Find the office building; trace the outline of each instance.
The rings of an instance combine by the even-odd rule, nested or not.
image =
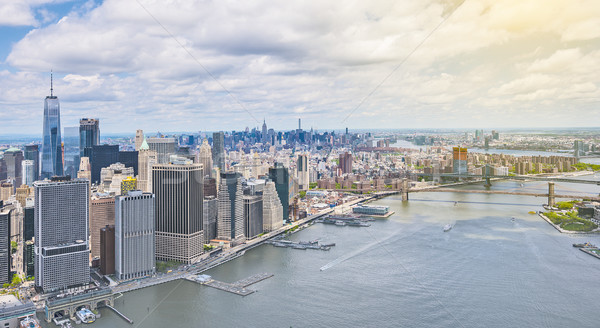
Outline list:
[[[146,141],[150,150],[156,151],[158,164],[169,164],[170,156],[176,153],[176,138],[147,138]]]
[[[79,132],[79,145],[80,157],[91,157],[92,147],[100,144],[100,138],[99,119],[85,118],[80,119]]]
[[[309,175],[308,156],[305,154],[300,154],[299,156],[298,154],[297,165],[297,172],[299,188],[301,190],[308,190],[309,188]]]
[[[153,165],[158,163],[157,152],[153,150],[150,150],[148,145],[145,139],[141,143],[138,154],[138,189],[147,192],[152,192],[152,175],[151,173]]]
[[[139,151],[142,144],[145,138],[144,139],[144,135],[143,130],[139,129],[137,131],[136,129],[135,144],[135,150],[138,151]]]
[[[17,201],[21,206],[23,209],[26,205],[26,202],[28,197],[30,196],[30,191],[31,193],[29,186],[28,186],[24,184],[20,186],[20,187],[16,189],[16,199]]]
[[[262,131],[261,135],[261,139],[263,144],[267,144],[269,141],[268,135],[268,131],[266,123],[266,120],[263,120]]]
[[[65,127],[63,137],[64,174],[72,177],[76,176],[79,168],[80,160],[80,148],[79,127]]]
[[[214,178],[206,178],[205,176],[204,185],[204,194],[205,198],[211,196],[216,197],[217,195],[217,180]]]
[[[352,173],[352,169],[353,157],[351,153],[346,152],[344,153],[339,155],[339,163],[338,168],[340,172],[340,175],[345,174],[350,174]]]
[[[202,220],[203,210],[203,169],[201,164],[194,164],[190,161],[181,161],[177,160],[172,164],[155,164],[152,168],[152,185],[155,201],[156,259],[165,261],[172,260],[187,263],[192,263],[197,261],[203,252],[203,224]]]
[[[266,233],[277,229],[283,226],[283,208],[280,200],[276,190],[275,183],[271,181],[267,181],[263,189],[263,229]]]
[[[140,190],[127,192],[128,194],[117,197],[116,204],[115,237],[115,272],[118,279],[122,280],[139,278],[153,274],[155,270],[155,195],[148,193],[144,193]]]
[[[103,275],[114,274],[115,272],[115,225],[106,225],[105,227],[101,228],[99,232],[100,240],[99,244],[100,246],[100,271]]]
[[[23,269],[26,276],[27,277],[34,277],[35,271],[35,263],[34,248],[34,244],[33,240],[27,240],[24,242],[23,253]]]
[[[256,237],[263,232],[263,201],[261,195],[243,195],[244,217],[244,234],[247,239],[252,239]]]
[[[4,152],[4,156],[3,158],[6,165],[7,178],[13,180],[15,186],[21,186],[23,178],[22,177],[22,162],[24,159],[23,153],[20,149],[14,148],[9,148]]]
[[[208,140],[204,139],[203,143],[202,144],[196,157],[196,163],[202,164],[204,169],[205,176],[211,177],[212,173],[212,168],[213,164],[212,157],[212,151],[210,145],[208,144]]]
[[[102,182],[100,175],[102,168],[109,167],[110,165],[118,162],[119,150],[119,145],[96,145],[92,146],[91,159],[90,157],[91,167],[91,183],[96,184]]]
[[[30,186],[30,187],[33,186],[33,182],[37,181],[37,177],[35,171],[35,162],[32,160],[23,160],[22,162],[23,184]]]
[[[90,229],[90,242],[91,254],[93,258],[101,256],[100,235],[100,230],[106,226],[115,224],[115,198],[106,194],[95,194],[91,197],[90,214],[90,219],[89,223]]]
[[[291,186],[292,188],[292,180],[290,176],[287,168],[280,162],[276,162],[273,168],[269,168],[269,179],[275,183],[275,187],[279,198],[283,207],[283,222],[288,221],[289,217],[289,211],[290,201],[292,197]]]
[[[130,191],[137,190],[137,179],[133,177],[125,177],[121,182],[121,188],[120,195],[126,195]]]
[[[60,119],[60,106],[58,98],[53,95],[52,75],[51,77],[51,95],[45,98],[44,107],[43,133],[42,148],[41,179],[48,178],[54,176],[63,176],[63,158]]]
[[[225,172],[225,161],[224,138],[224,134],[221,130],[221,132],[213,132],[213,136],[212,159],[213,165],[219,168],[221,172]]]
[[[218,201],[215,196],[205,196],[203,203],[203,226],[204,240],[204,244],[209,244],[211,240],[217,238],[217,230],[218,208]]]
[[[34,163],[34,181],[38,180],[40,172],[39,167],[40,167],[39,162],[40,162],[39,155],[39,146],[37,145],[26,145],[25,148],[24,155],[24,159],[27,160],[32,160]]]
[[[453,173],[458,174],[467,174],[467,148],[455,147],[453,147]]]
[[[32,240],[34,236],[35,214],[34,207],[32,206],[26,206],[25,208],[24,206],[23,228],[23,239],[26,240]]]
[[[88,157],[81,157],[80,160],[79,170],[77,174],[77,178],[87,179],[89,183],[90,180],[91,182],[91,165]]]
[[[35,286],[46,292],[73,287],[86,285],[90,282],[88,233],[89,229],[89,190],[88,181],[81,179],[70,180],[64,177],[56,177],[51,180],[34,182],[35,194],[35,221],[34,226],[35,258]]]
[[[13,211],[12,207],[6,206],[2,207],[0,204],[0,285],[6,283],[10,283],[12,278],[10,270],[11,266],[11,247],[10,243],[11,229],[11,215]]]
[[[217,238],[230,241],[233,245],[244,241],[244,224],[243,201],[243,193],[241,177],[239,173],[228,172],[226,173],[221,173],[221,183],[218,192],[218,210],[217,233]]]
[[[14,185],[10,182],[3,182],[1,183],[0,184],[0,201],[7,201],[10,197],[10,196],[14,195]]]
[[[129,167],[133,168],[134,174],[134,176],[137,176],[139,172],[138,167],[138,151],[119,151],[118,156],[118,162],[123,164],[127,167]]]

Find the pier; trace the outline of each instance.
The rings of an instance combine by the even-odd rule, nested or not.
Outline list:
[[[229,292],[241,296],[246,296],[256,292],[256,290],[248,289],[246,287],[264,280],[274,276],[273,274],[267,273],[259,273],[243,279],[237,281],[233,283],[227,283],[212,279],[212,277],[204,275],[204,276],[195,278],[191,277],[187,278],[187,280],[191,281],[214,288]]]
[[[133,320],[132,320],[127,317],[122,313],[113,307],[109,305],[105,305],[103,306],[111,310],[123,319],[130,324],[133,324]]]

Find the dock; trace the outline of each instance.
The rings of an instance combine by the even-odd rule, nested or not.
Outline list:
[[[237,281],[233,283],[227,283],[212,279],[211,277],[206,275],[202,275],[199,279],[191,277],[185,279],[214,288],[229,292],[241,296],[247,296],[257,291],[255,290],[245,288],[251,285],[259,282],[274,276],[273,274],[267,273],[259,273],[243,279]]]
[[[113,307],[109,305],[104,305],[104,307],[111,309],[111,310],[123,319],[130,324],[132,324],[134,323],[133,320],[132,320],[127,317],[122,313]]]
[[[305,241],[295,242],[287,240],[281,239],[276,239],[264,242],[270,244],[276,247],[288,248],[304,250],[309,249],[322,250],[327,251],[331,249],[331,246],[335,246],[335,243],[321,244],[317,241]]]

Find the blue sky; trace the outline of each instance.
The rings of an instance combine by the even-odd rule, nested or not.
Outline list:
[[[49,69],[55,72],[55,93],[61,101],[62,126],[76,126],[80,117],[98,117],[103,132],[131,132],[138,128],[148,131],[173,131],[240,130],[260,126],[264,117],[268,126],[277,129],[294,129],[300,116],[306,128],[328,129],[359,128],[474,128],[596,126],[600,105],[600,3],[596,0],[450,0],[390,0],[338,2],[333,0],[276,2],[264,0],[245,2],[229,0],[188,1],[132,0],[79,1],[25,0],[0,2],[0,117],[0,134],[41,132],[44,97],[49,93]]]

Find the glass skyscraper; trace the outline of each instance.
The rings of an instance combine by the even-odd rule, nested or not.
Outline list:
[[[91,157],[91,152],[92,146],[99,145],[100,136],[99,123],[99,119],[85,118],[80,119],[79,134],[79,145],[80,157]]]
[[[43,137],[42,152],[41,179],[48,178],[55,176],[63,176],[63,164],[62,147],[60,121],[60,107],[58,98],[53,95],[53,91],[52,82],[51,83],[51,95],[45,98],[44,107]]]
[[[63,149],[64,153],[64,175],[68,175],[72,177],[77,177],[77,173],[79,169],[80,159],[79,136],[79,127],[65,127],[64,130],[63,141],[64,145]]]

